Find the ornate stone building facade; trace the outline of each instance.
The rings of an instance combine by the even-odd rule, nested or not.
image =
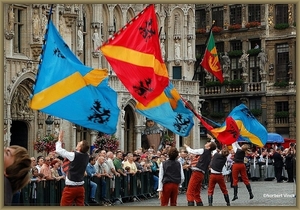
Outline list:
[[[222,122],[231,109],[241,102],[245,103],[270,132],[276,132],[290,138],[296,137],[296,4],[206,4],[202,5],[188,4],[156,4],[155,7],[160,29],[160,37],[162,54],[169,72],[169,77],[177,90],[194,108],[205,116],[218,122]],[[36,77],[47,22],[50,8],[50,4],[4,4],[4,141],[5,145],[17,144],[26,147],[32,155],[37,155],[33,148],[33,142],[49,133],[56,133],[62,128],[65,132],[66,149],[72,149],[80,139],[86,139],[92,144],[98,132],[75,125],[67,121],[33,110],[28,107],[29,99]],[[135,112],[135,101],[116,76],[104,57],[95,48],[104,42],[147,6],[146,4],[54,4],[52,18],[62,37],[72,50],[85,65],[98,68],[107,68],[110,72],[109,81],[110,85],[118,94],[118,105],[121,110],[116,136],[120,138],[120,148],[125,151],[132,151],[141,146],[141,136],[146,126],[146,119]],[[225,78],[228,82],[222,85],[216,84],[214,78],[198,65],[205,48],[205,44],[213,19],[215,22],[214,35]],[[186,142],[196,148],[205,144],[206,138],[197,118],[189,136],[185,138],[175,135],[177,148]],[[243,67],[241,58],[244,51],[248,55]],[[200,142],[200,133],[204,137]]]
[[[71,149],[76,146],[76,142],[82,139],[86,139],[92,144],[98,133],[97,131],[91,130],[78,126],[66,121],[29,108],[29,102],[38,69],[42,47],[51,4],[4,4],[4,97],[4,145],[18,144],[26,147],[32,155],[37,155],[33,147],[34,141],[44,136],[48,133],[56,133],[62,128],[65,132],[66,149]],[[121,110],[116,136],[120,138],[120,148],[125,151],[133,151],[141,146],[141,136],[145,128],[146,119],[135,112],[135,101],[120,82],[103,56],[95,48],[100,45],[110,37],[147,6],[146,4],[54,4],[52,12],[52,19],[64,40],[72,50],[85,65],[100,68],[108,68],[110,72],[109,81],[110,85],[118,94],[118,105]],[[161,30],[160,37],[163,54],[173,85],[179,92],[196,110],[199,106],[199,87],[197,81],[193,81],[195,56],[195,4],[157,4],[155,9]],[[195,124],[189,136],[185,138],[174,136],[178,147],[185,141],[196,147],[200,146],[200,125],[195,117]]]
[[[233,107],[242,102],[246,104],[259,121],[267,128],[268,132],[278,133],[287,138],[296,139],[296,78],[299,76],[296,70],[297,57],[296,46],[296,4],[205,4],[200,5],[196,5],[195,20],[196,18],[196,55],[197,59],[194,79],[200,80],[201,98],[205,100],[202,107],[202,114],[221,123]],[[212,29],[214,36],[218,53],[223,67],[223,77],[228,81],[221,85],[215,82],[215,78],[198,65],[205,50],[205,41],[208,35],[208,31],[211,27],[213,19],[216,25]],[[243,60],[244,56],[248,57]]]

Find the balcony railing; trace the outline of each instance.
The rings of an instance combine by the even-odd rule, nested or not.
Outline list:
[[[209,96],[210,95],[216,95],[244,93],[250,93],[248,92],[257,93],[262,93],[266,91],[266,83],[262,82],[254,82],[250,83],[245,83],[242,85],[235,86],[229,85],[219,86],[203,87],[205,86],[200,87],[201,93],[201,95]]]
[[[171,80],[171,82],[177,91],[181,94],[195,95],[199,95],[199,82],[197,81],[176,80],[175,80]],[[117,92],[128,92],[124,85],[121,82],[117,76],[113,75],[112,74],[109,78],[109,83],[110,87],[114,89]]]
[[[289,117],[280,117],[276,118],[275,116],[275,125],[284,125],[289,123]]]

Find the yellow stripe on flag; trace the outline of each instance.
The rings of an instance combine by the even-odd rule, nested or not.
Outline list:
[[[155,74],[166,77],[168,77],[168,74],[167,69],[164,63],[162,63],[158,60],[157,60],[153,54],[149,54],[134,50],[124,47],[118,46],[106,45],[101,47],[101,50],[104,56],[108,56],[108,57],[135,65],[143,67],[149,67],[154,69]]]
[[[31,101],[30,107],[33,109],[39,110],[43,109],[48,106],[76,92],[84,87],[88,85],[98,86],[107,76],[109,72],[105,69],[104,71],[99,69],[94,69],[91,71],[83,77],[82,76],[79,72],[76,72],[68,77],[47,88],[36,94],[34,96]]]
[[[138,103],[137,103],[136,107],[140,110],[147,110],[153,108],[154,108],[161,105],[165,103],[169,103],[169,99],[166,96],[164,92],[161,93],[161,94],[152,101],[146,106],[142,105],[144,104]]]
[[[254,134],[253,134],[247,130],[248,129],[244,126],[243,121],[239,120],[235,120],[237,125],[240,130],[240,132],[242,136],[247,136],[252,143],[256,145],[261,147],[264,146],[259,138]]]
[[[86,81],[86,85],[89,85],[90,84],[96,87],[108,76],[108,70],[106,69],[93,69],[93,70],[89,72],[89,73],[84,76],[84,80]]]

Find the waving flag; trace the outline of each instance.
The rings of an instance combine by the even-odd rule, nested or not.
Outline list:
[[[219,125],[219,123],[217,128],[215,128],[207,123],[192,107],[182,98],[183,101],[186,107],[190,110],[191,110],[194,115],[199,119],[201,123],[206,129],[212,133],[212,134],[220,143],[228,145],[231,144],[237,140],[239,136],[239,130],[236,123],[233,119],[234,118],[228,117],[226,118],[226,122],[225,126]]]
[[[183,102],[179,94],[173,86],[172,83],[169,83],[168,88],[167,86],[162,94],[152,101],[146,106],[138,102],[136,106],[136,111],[141,114],[159,124],[167,128],[173,132],[181,136],[188,136],[190,131],[194,124],[193,119],[193,113],[185,107]]]
[[[45,113],[59,117],[84,127],[100,131],[109,134],[115,133],[119,114],[119,109],[117,106],[117,95],[115,91],[108,86],[108,70],[96,69],[85,66],[81,62],[73,53],[66,44],[50,19],[48,26],[48,31],[46,35],[46,43],[43,47],[43,52],[35,85],[31,99],[30,106],[32,109],[39,110]]]
[[[236,141],[237,141],[238,138],[240,134],[239,135],[239,130],[235,120],[231,117],[230,116],[226,118],[225,121],[224,125],[219,127],[215,128],[210,125],[201,117],[199,118],[201,123],[206,129],[210,131],[215,138],[221,143],[226,145],[230,145]]]
[[[145,106],[162,93],[169,83],[168,74],[167,70],[162,58],[159,42],[158,29],[154,6],[153,4],[147,7],[138,15],[134,18],[116,34],[105,43],[100,48],[107,61],[109,62],[117,76],[134,98]]]
[[[240,105],[236,107],[230,112],[229,116],[231,116],[235,121],[240,131],[240,134],[241,138],[248,142],[250,142],[260,147],[262,147],[267,143],[268,137],[268,133],[266,129],[253,115],[250,111],[245,105],[246,104],[240,104]]]
[[[207,46],[205,51],[204,56],[200,64],[201,66],[209,72],[213,74],[222,84],[224,80],[220,64],[218,56],[212,31],[210,31],[210,35],[207,44]]]

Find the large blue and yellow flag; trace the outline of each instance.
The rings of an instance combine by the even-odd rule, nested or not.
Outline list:
[[[173,86],[170,81],[169,84],[165,89],[158,97],[153,100],[146,106],[141,103],[137,103],[136,107],[136,111],[142,115],[167,128],[173,132],[181,136],[188,136],[190,131],[194,124],[193,119],[193,114],[190,110],[185,107],[183,102],[178,92]]]
[[[235,107],[231,112],[229,115],[230,116],[235,120],[238,127],[240,131],[240,135],[243,139],[256,145],[260,147],[262,147],[266,144],[268,137],[268,133],[265,127],[259,122],[245,105],[246,104],[239,104],[241,105]]]
[[[105,69],[94,69],[83,64],[73,53],[66,44],[50,19],[48,26],[48,31],[45,37],[46,41],[44,46],[38,73],[30,104],[31,109],[39,110],[45,113],[59,117],[84,127],[100,131],[104,133],[111,134],[115,133],[118,120],[119,110],[117,103],[117,95],[115,91],[108,86],[108,71]]]

